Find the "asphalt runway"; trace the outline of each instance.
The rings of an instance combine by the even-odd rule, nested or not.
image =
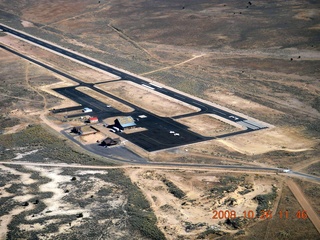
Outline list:
[[[170,118],[162,118],[121,99],[94,87],[94,85],[83,82],[67,74],[55,69],[29,57],[23,55],[1,45],[1,47],[52,71],[79,83],[79,86],[85,86],[89,88],[114,99],[135,109],[130,115],[137,119],[139,115],[145,115],[149,117],[137,122],[138,127],[142,127],[147,129],[147,131],[139,132],[128,134],[124,132],[118,134],[148,151],[155,151],[208,140],[210,139],[236,135],[267,128],[266,125],[239,116],[220,108],[207,104],[196,99],[165,88],[145,80],[141,78],[110,66],[96,61],[33,37],[2,25],[0,25],[0,29],[4,31],[42,46],[46,48],[74,59],[95,67],[113,74],[119,77],[123,80],[128,80],[147,88],[184,102],[199,108],[199,112],[182,115],[174,117],[174,119],[202,114],[214,114],[218,116],[237,123],[243,126],[247,130],[242,130],[237,132],[209,138],[200,135],[193,132],[189,131],[187,127],[177,122]],[[92,108],[94,112],[86,113],[82,113],[66,116],[69,117],[77,117],[85,115],[96,116],[100,119],[116,116],[129,116],[111,107],[107,107],[108,104],[99,101],[81,92],[76,90],[77,85],[72,87],[60,88],[54,90],[80,104],[84,107]],[[179,132],[179,137],[169,133],[171,131]],[[54,111],[67,112],[67,109],[58,109]]]

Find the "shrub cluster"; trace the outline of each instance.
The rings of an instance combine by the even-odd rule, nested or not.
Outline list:
[[[277,189],[274,185],[271,193],[262,195],[258,195],[252,199],[258,201],[258,206],[256,210],[256,216],[259,217],[264,210],[269,210],[271,207],[273,203],[273,202],[277,196]]]
[[[169,192],[175,196],[177,198],[181,199],[185,197],[185,193],[172,182],[169,180],[165,178],[163,178],[162,181],[168,188]]]
[[[152,211],[149,204],[142,193],[141,193],[136,185],[132,185],[128,189],[128,201],[126,209],[128,213],[129,217],[129,221],[132,227],[139,230],[142,235],[151,239],[158,240],[162,240],[166,239],[164,235],[158,228],[156,225],[157,221],[156,217]]]

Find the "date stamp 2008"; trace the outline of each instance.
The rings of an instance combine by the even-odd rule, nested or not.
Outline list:
[[[261,209],[260,214],[258,214],[252,210],[247,211],[243,211],[242,214],[238,215],[236,211],[232,210],[213,210],[212,212],[213,214],[212,219],[233,219],[238,217],[242,217],[246,219],[253,219],[257,218],[262,219],[271,219],[275,217],[277,217],[280,219],[289,219],[290,216],[291,220],[293,218],[306,220],[308,217],[307,212],[304,210],[299,210],[294,213],[294,217],[290,215],[288,210],[283,211],[279,210],[278,212],[274,213],[273,214],[271,210],[262,210]]]

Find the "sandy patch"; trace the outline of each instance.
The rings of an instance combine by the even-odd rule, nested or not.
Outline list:
[[[12,134],[16,133],[25,129],[28,125],[27,123],[21,123],[23,124],[18,124],[12,127],[6,128],[4,132],[4,134]],[[11,116],[18,112],[19,111],[14,112],[16,113],[10,114]]]
[[[98,132],[97,133],[83,136],[80,137],[81,141],[86,144],[90,144],[97,143],[97,141],[101,141],[105,139],[106,137],[107,136],[102,133]]]
[[[311,30],[320,30],[320,24],[315,24],[315,25],[309,28]]]
[[[180,115],[199,111],[200,109],[191,105],[187,104],[175,99],[156,92],[152,90],[129,81],[120,81],[115,83],[105,84],[101,84],[97,85],[97,87],[129,102],[133,103],[133,104],[153,113],[163,117],[171,117]]]
[[[30,155],[35,153],[38,152],[38,149],[34,150],[27,152],[23,153],[19,153],[15,154],[18,155],[14,158],[13,159],[15,160],[24,158],[24,156]]]
[[[34,24],[28,21],[21,21],[21,23],[24,27],[28,28],[29,27],[35,27]]]
[[[21,207],[14,209],[7,214],[2,216],[0,216],[0,239],[6,239],[6,236],[8,229],[7,227],[10,223],[11,222],[14,215],[17,215],[23,212],[23,211],[30,210],[34,207],[30,205],[27,207]]]
[[[53,214],[57,214],[57,210],[59,213],[61,208],[59,205],[61,204],[61,200],[65,195],[65,191],[64,193],[63,189],[59,188],[59,185],[63,183],[70,182],[71,176],[64,175],[60,175],[61,171],[62,170],[56,169],[51,169],[53,170],[43,172],[42,175],[48,178],[50,178],[51,181],[45,184],[42,184],[39,188],[40,192],[45,192],[49,190],[54,194],[51,198],[42,200],[47,206],[47,208],[43,211],[48,211],[48,210],[52,211]],[[29,168],[41,172],[41,168],[33,167]],[[68,214],[66,210],[64,210],[64,214]],[[77,209],[76,212],[78,211]]]
[[[238,130],[240,130],[215,118],[214,119],[214,115],[204,114],[200,115],[189,117],[177,119],[176,121],[188,126],[189,127],[191,131],[198,133],[204,136],[215,136],[219,133],[220,134]]]
[[[63,201],[63,198],[66,194],[62,188],[60,188],[60,184],[70,183],[71,176],[64,175],[60,175],[61,170],[57,168],[49,171],[45,169],[38,167],[27,167],[31,170],[39,172],[42,175],[47,178],[50,178],[51,181],[45,184],[40,185],[39,190],[41,192],[47,192],[49,191],[53,193],[52,197],[40,200],[47,206],[42,212],[35,214],[26,216],[26,220],[31,221],[48,217],[49,216],[74,215],[79,213],[79,212],[83,213],[83,217],[90,217],[90,210],[77,207],[67,202]],[[80,223],[80,219],[73,222],[75,224]],[[48,223],[49,225],[50,221],[48,222],[44,220],[43,224]],[[30,224],[28,228],[33,228]],[[18,226],[24,228],[27,226]]]
[[[2,187],[0,187],[0,196],[4,198],[7,197],[14,196],[14,194],[12,193],[7,192],[6,188],[10,188],[12,185],[13,184],[8,184]]]
[[[294,16],[295,19],[304,20],[308,21],[312,20],[316,18],[320,15],[320,10],[318,9],[306,9],[302,10],[295,10],[299,12],[295,15]]]
[[[134,111],[134,109],[113,99],[106,96],[91,89],[86,87],[77,87],[77,90],[86,94],[116,109],[123,112],[127,112],[126,113]]]
[[[9,167],[1,166],[1,170],[3,170],[12,174],[15,175],[19,176],[20,177],[16,180],[17,182],[19,181],[23,183],[25,185],[27,185],[35,183],[35,179],[34,181],[31,177],[31,175],[32,174],[28,173],[21,172]]]
[[[25,202],[29,200],[30,199],[34,198],[35,196],[36,195],[27,194],[22,196],[17,196],[12,199],[16,200],[18,202]]]
[[[21,206],[16,208],[4,215],[0,216],[0,239],[5,239],[6,234],[8,230],[7,228],[8,224],[10,224],[11,221],[13,216],[19,214],[24,211],[29,210],[31,210],[34,206],[30,205],[26,207]],[[30,178],[32,174],[20,172],[12,168],[1,165],[0,167],[1,171],[10,172],[8,173],[16,175],[19,177],[13,182],[18,183],[23,183],[24,185],[28,185],[33,183],[36,181]],[[30,194],[24,194],[26,195],[15,196],[13,199],[19,202],[24,202],[34,197],[34,195]],[[13,194],[8,193],[5,189],[0,189],[5,191],[1,191],[1,196],[4,197],[12,196]],[[4,188],[9,187],[13,184],[12,180],[11,183],[5,186],[4,187]]]
[[[19,229],[23,231],[29,231],[30,229],[35,230],[43,230],[46,226],[46,224],[44,224],[36,223],[34,224],[30,226],[31,225],[21,224],[19,225]],[[45,221],[45,223],[49,222],[47,221]],[[56,220],[55,222],[57,222]]]
[[[215,176],[196,176],[195,179],[196,179],[203,182],[219,182],[219,178]]]
[[[272,151],[279,150],[295,152],[302,151],[306,151],[312,149],[315,145],[317,141],[308,139],[300,133],[299,134],[299,129],[285,128],[276,128],[264,130],[257,132],[250,133],[250,138],[247,134],[243,136],[241,135],[234,136],[230,138],[215,140],[231,149],[241,153],[250,155],[261,154]]]
[[[97,171],[91,170],[80,170],[75,172],[77,173],[75,174],[80,175],[86,175],[91,174],[89,175],[101,174],[105,175],[109,173],[106,171],[100,170],[102,171],[95,170]]]

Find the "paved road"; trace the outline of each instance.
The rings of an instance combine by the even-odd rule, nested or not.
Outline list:
[[[174,167],[181,168],[193,168],[222,169],[226,169],[233,170],[231,169],[246,170],[250,170],[263,171],[267,173],[271,173],[277,171],[277,168],[260,167],[252,166],[227,165],[218,165],[196,164],[173,163],[152,162],[148,162],[141,164],[128,163],[127,165],[113,166],[107,166],[85,165],[74,164],[56,163],[48,163],[18,162],[20,161],[10,162],[0,161],[0,164],[16,165],[35,166],[61,167],[79,168],[92,169],[101,169],[120,168],[135,167],[139,166],[143,167],[148,166],[158,168]]]
[[[291,180],[288,180],[287,182],[288,186],[301,206],[303,210],[307,212],[308,217],[310,220],[314,225],[318,232],[320,233],[320,220],[319,216],[314,210],[306,198],[304,194],[298,186],[298,185]]]
[[[22,162],[17,161],[11,162],[0,161],[0,164],[5,165],[11,165],[32,166],[55,167],[77,168],[88,169],[114,169],[121,168],[138,167],[159,168],[180,169],[207,170],[205,169],[220,170],[237,171],[246,172],[272,174],[279,172],[279,168],[267,167],[251,166],[229,165],[215,165],[201,164],[189,163],[191,164],[183,163],[177,163],[155,162],[140,162],[142,163],[134,162],[122,162],[128,164],[117,166],[107,166],[85,165],[60,163],[44,163]],[[320,178],[315,176],[308,175],[308,180],[312,179],[320,183]],[[293,174],[284,174],[287,176],[298,178],[304,178],[303,176],[292,173]]]
[[[251,120],[244,118],[233,113],[210,105],[200,101],[196,99],[157,85],[143,79],[142,78],[111,66],[94,60],[82,55],[73,52],[39,39],[26,34],[4,25],[0,25],[0,29],[13,35],[24,39],[56,52],[64,55],[92,66],[113,74],[119,77],[124,80],[128,80],[134,82],[143,86],[171,97],[185,102],[191,105],[198,107],[200,110],[199,114],[206,113],[215,114],[221,117],[237,123],[243,126],[249,130],[258,130],[263,129],[268,127],[261,123]]]

